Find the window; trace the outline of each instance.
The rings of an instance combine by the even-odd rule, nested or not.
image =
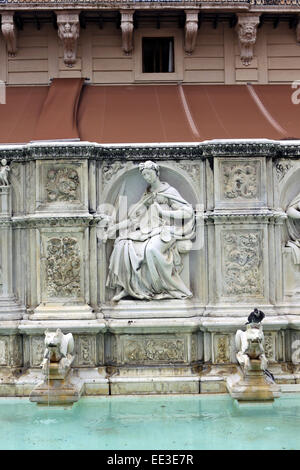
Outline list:
[[[183,60],[184,56],[183,47],[183,31],[179,28],[163,28],[159,29],[147,27],[136,29],[134,39],[135,47],[133,55],[134,61],[134,81],[148,83],[162,82],[167,83],[183,81]]]
[[[142,42],[142,53],[143,69],[143,73],[174,73],[174,41],[173,37],[143,37]]]

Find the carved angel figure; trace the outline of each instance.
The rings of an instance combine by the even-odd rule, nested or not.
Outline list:
[[[149,185],[139,202],[129,209],[128,219],[115,226],[108,229],[108,237],[115,233],[116,229],[126,228],[125,232],[120,231],[118,237],[115,241],[113,251],[111,255],[107,283],[107,287],[120,291],[114,296],[113,301],[118,301],[127,296],[139,299],[187,298],[192,296],[191,292],[185,285],[180,276],[182,265],[180,253],[187,252],[191,249],[191,242],[195,234],[195,218],[192,206],[182,198],[176,189],[159,179],[159,166],[153,162],[148,161],[139,165],[140,173]]]
[[[6,159],[2,159],[1,161],[0,174],[0,186],[8,186],[9,184],[8,178],[8,174],[10,170],[10,168],[7,164],[7,160]]]
[[[300,192],[291,202],[288,207],[286,211],[288,217],[287,222],[287,227],[290,239],[287,243],[287,247],[288,246],[292,248],[293,255],[293,259],[295,264],[300,264]]]

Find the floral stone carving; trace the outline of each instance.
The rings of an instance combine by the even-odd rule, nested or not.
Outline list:
[[[78,189],[79,191],[79,178],[78,174],[76,170],[72,168],[61,168],[59,169],[50,169],[47,174],[47,184],[46,182],[47,200],[48,202],[71,201],[79,200]]]
[[[224,283],[224,293],[229,296],[238,295],[262,295],[263,291],[263,281],[261,265],[262,264],[261,245],[261,234],[257,232],[248,233],[243,231],[237,232],[224,232],[223,241],[223,251],[224,259],[223,263]]]
[[[78,297],[80,294],[80,251],[78,245],[78,241],[75,239],[70,237],[56,238],[57,237],[49,239],[47,247],[46,273],[47,281],[47,289],[49,297]]]

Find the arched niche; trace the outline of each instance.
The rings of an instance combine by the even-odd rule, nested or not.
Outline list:
[[[130,164],[124,164],[124,168],[120,169],[104,188],[100,203],[116,205],[120,195],[127,197],[129,207],[140,199],[141,196],[147,188],[147,184],[139,172],[138,164],[128,163]],[[167,182],[178,190],[184,199],[185,199],[195,207],[196,205],[200,203],[199,190],[187,172],[178,167],[175,162],[171,164],[163,162],[164,163],[159,163],[160,171],[160,179]]]
[[[287,176],[284,184],[281,190],[280,199],[280,207],[284,210],[286,210],[291,201],[299,194],[300,190],[300,167],[294,171]]]
[[[122,195],[127,201],[127,209],[140,200],[147,187],[147,183],[143,178],[139,170],[138,163],[127,162],[125,163],[115,162],[115,168],[113,162],[110,168],[113,174],[109,181],[105,181],[97,211],[99,213],[104,212],[113,214],[109,211],[114,209],[116,214],[119,209],[119,199]],[[167,182],[176,189],[184,199],[192,205],[194,209],[203,210],[203,205],[202,189],[199,182],[198,188],[195,181],[188,172],[175,162],[159,162],[161,181]],[[193,250],[188,253],[182,255],[183,266],[182,277],[185,283],[192,291],[195,297],[199,299],[199,291],[197,275],[194,271],[199,266],[198,257],[199,253],[195,256],[196,251]],[[107,276],[109,260],[113,249],[114,240],[107,240],[105,258],[106,259],[105,276]],[[110,300],[113,294],[109,289],[106,289],[106,300]],[[123,208],[121,217],[116,216],[118,221],[123,220],[126,212]],[[199,162],[199,168],[201,168],[201,162]],[[198,285],[195,288],[193,284]]]
[[[300,167],[294,171],[287,176],[284,184],[281,189],[279,203],[280,201],[280,207],[286,212],[287,209],[292,200],[300,193]],[[283,236],[283,240],[284,244],[289,240],[288,230],[286,224],[284,224]]]

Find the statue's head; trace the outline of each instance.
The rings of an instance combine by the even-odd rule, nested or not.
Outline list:
[[[4,166],[8,165],[7,164],[7,161],[4,157],[1,161],[1,165]]]
[[[148,161],[140,163],[139,166],[139,170],[142,174],[144,170],[154,170],[159,177],[159,164],[158,166],[155,162],[148,160]]]
[[[143,162],[139,164],[139,170],[144,178],[148,183],[153,183],[159,176],[159,167],[155,162],[148,160],[150,161]]]

